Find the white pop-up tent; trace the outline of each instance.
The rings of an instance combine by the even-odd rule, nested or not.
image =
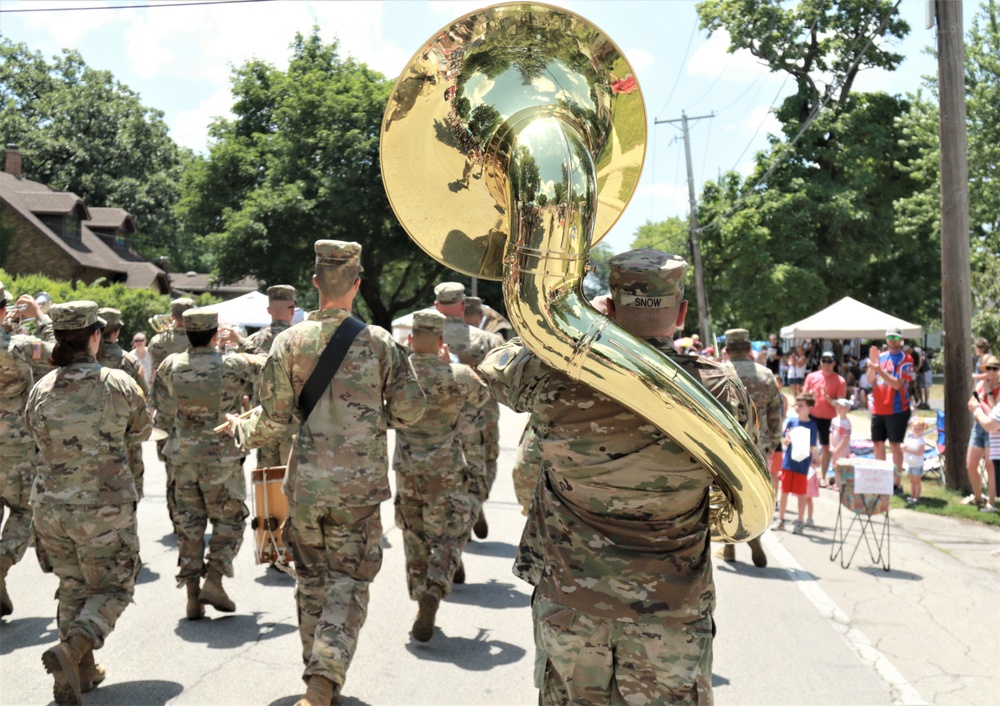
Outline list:
[[[795,323],[782,327],[780,333],[782,339],[820,338],[825,339],[876,339],[884,337],[886,330],[891,327],[899,327],[904,338],[920,338],[923,334],[922,327],[885,313],[849,297],[845,297],[839,301],[816,313]]]
[[[238,324],[248,327],[262,327],[270,325],[271,317],[267,310],[269,302],[268,295],[255,291],[230,300],[207,306],[203,308],[218,312],[220,322],[233,325]],[[293,324],[303,320],[303,310],[296,308]]]

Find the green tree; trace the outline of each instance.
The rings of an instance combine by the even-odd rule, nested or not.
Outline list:
[[[256,59],[233,70],[234,119],[218,119],[211,127],[212,146],[207,159],[196,161],[184,183],[184,196],[179,211],[186,229],[205,236],[216,256],[219,276],[227,282],[251,274],[266,284],[289,283],[296,286],[305,302],[316,301],[311,279],[314,241],[325,238],[359,241],[364,245],[359,309],[373,322],[387,327],[396,313],[417,308],[433,299],[433,287],[447,270],[417,248],[401,227],[391,209],[382,184],[379,163],[379,141],[382,118],[392,83],[362,63],[339,55],[337,41],[324,45],[315,29],[310,36],[295,35],[289,68],[284,72]]]
[[[180,195],[180,175],[187,156],[170,138],[162,112],[142,105],[138,95],[107,72],[88,67],[79,52],[66,50],[50,63],[23,44],[0,38],[0,133],[5,141],[18,144],[24,156],[23,175],[59,191],[71,191],[82,197],[89,206],[123,208],[135,217],[140,231],[133,242],[147,258],[169,253],[178,265],[187,268],[191,263],[176,237],[177,225],[172,210]]]
[[[895,203],[912,195],[918,184],[900,167],[915,156],[916,146],[906,144],[896,119],[910,109],[909,100],[880,93],[851,93],[858,72],[869,67],[892,71],[902,58],[889,49],[909,29],[889,0],[839,0],[832,2],[801,2],[792,7],[777,0],[707,0],[697,5],[703,25],[711,32],[725,28],[732,38],[730,50],[748,49],[776,72],[786,73],[796,81],[797,91],[783,101],[776,114],[782,125],[782,134],[771,138],[771,149],[758,155],[757,168],[744,182],[729,174],[714,186],[706,186],[699,214],[704,264],[713,320],[718,327],[737,324],[771,330],[848,294],[901,317],[925,320],[937,314],[938,242],[927,230],[897,232]]]
[[[674,216],[664,221],[655,223],[648,221],[637,229],[631,248],[650,248],[681,255],[690,262],[691,257],[689,220]]]
[[[973,320],[973,335],[985,337],[994,342],[1000,340],[1000,193],[996,187],[1000,162],[1000,4],[995,0],[986,0],[982,4],[968,32],[965,45],[969,191],[969,211],[973,304],[976,311]],[[932,98],[928,101],[922,89],[912,96],[910,110],[899,119],[904,141],[914,149],[916,156],[901,166],[919,185],[918,191],[898,203],[898,230],[908,233],[927,233],[940,240],[940,162],[937,78],[926,77],[924,87]]]

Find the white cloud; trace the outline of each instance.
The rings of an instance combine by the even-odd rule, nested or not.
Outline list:
[[[769,106],[761,105],[757,105],[741,120],[740,127],[748,137],[756,132],[757,138],[763,138],[769,133],[776,134],[780,132],[782,126],[771,110]]]
[[[636,48],[632,48],[624,52],[625,57],[626,57],[637,75],[641,75],[643,70],[651,66],[655,63],[655,57],[650,53],[642,49]]]
[[[10,11],[21,9],[28,9],[33,11],[20,13],[20,18],[32,31],[44,36],[46,41],[57,47],[71,47],[77,45],[84,36],[99,30],[121,18],[120,11],[114,10],[89,10],[54,12],[44,11],[53,8],[67,8],[67,3],[63,0],[43,0],[12,2],[4,1],[4,9]],[[95,0],[87,3],[87,7],[100,7],[110,5],[106,0]]]
[[[209,123],[216,117],[231,117],[232,96],[228,86],[217,90],[208,98],[202,101],[195,107],[178,113],[172,122],[171,137],[180,145],[203,153],[207,151]]]
[[[721,75],[723,80],[734,83],[746,83],[768,72],[767,68],[747,50],[741,49],[731,54],[726,51],[730,43],[730,36],[725,30],[719,30],[697,47],[688,62],[686,69],[688,74],[697,78],[714,79]]]

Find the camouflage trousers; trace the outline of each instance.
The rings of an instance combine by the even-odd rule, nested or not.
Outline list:
[[[170,459],[166,458],[164,462],[166,482],[165,491],[165,498],[170,520],[176,532],[176,510],[175,485],[173,465]]]
[[[290,502],[285,534],[294,562],[297,576],[296,597],[303,660],[305,664],[304,679],[320,674],[342,687],[356,647],[359,634],[366,618],[370,584],[382,566],[382,526],[378,505],[363,507],[321,507]]]
[[[8,511],[0,536],[0,557],[7,557],[15,564],[22,558],[31,540],[31,509],[29,503],[37,456],[34,443],[19,443],[17,444],[5,444],[0,447],[1,464],[0,469],[0,520],[3,520],[4,508]]]
[[[670,704],[674,705],[705,706],[713,703],[711,683],[712,657],[712,620],[709,616],[688,624],[668,623],[653,616],[644,623],[632,623],[598,618],[546,599],[536,592],[532,604],[536,649],[535,684],[540,690],[540,703],[546,706],[629,705]]]
[[[257,469],[285,466],[288,458],[291,446],[291,439],[283,439],[276,441],[269,441],[257,450]]]
[[[402,530],[409,596],[417,601],[433,584],[440,588],[442,598],[451,592],[453,576],[459,565],[462,551],[469,538],[469,529],[472,524],[470,499],[460,472],[444,478],[437,474],[411,473],[398,478],[395,502],[395,522]]]
[[[136,577],[141,567],[134,503],[102,506],[39,503],[34,506],[33,526],[36,538],[36,550],[42,570],[59,577],[57,619],[60,639],[64,640],[79,632],[92,642],[95,650],[100,648],[113,629],[117,620],[132,599]]]
[[[485,493],[481,500],[485,501],[488,497],[497,476],[497,461],[499,454],[499,427],[500,415],[499,404],[496,399],[492,399],[483,407],[483,416],[485,423],[482,434],[483,442],[483,450],[485,461]]]
[[[214,478],[199,477],[199,472],[205,472],[205,465],[196,466],[180,465],[175,466],[175,526],[178,537],[179,551],[177,583],[179,587],[197,581],[205,573],[206,567],[216,569],[226,576],[233,577],[233,562],[242,544],[246,518],[249,512],[244,502],[246,495],[245,481],[238,461],[221,462],[207,461],[216,464],[212,470]],[[209,520],[212,525],[212,535],[205,555],[205,534]]]

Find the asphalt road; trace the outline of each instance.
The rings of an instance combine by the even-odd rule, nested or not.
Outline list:
[[[746,546],[737,547],[738,563],[715,562],[718,603],[713,682],[717,704],[990,704],[1000,702],[1000,614],[998,560],[989,552],[1000,545],[1000,529],[894,510],[890,529],[891,571],[872,566],[863,544],[849,569],[829,559],[837,506],[834,492],[824,489],[815,509],[818,528],[804,536],[769,532],[763,539],[771,560],[765,569],[752,567]],[[292,582],[287,576],[254,563],[250,530],[227,589],[237,604],[237,613],[225,616],[208,607],[208,618],[194,623],[184,619],[185,592],[175,587],[176,543],[170,532],[163,494],[164,472],[150,444],[146,444],[147,495],[138,509],[144,565],[134,599],[97,659],[108,669],[108,681],[84,698],[84,704],[259,704],[291,706],[303,691]],[[535,704],[529,588],[509,571],[522,520],[508,472],[525,417],[503,411],[499,479],[486,509],[491,531],[486,541],[473,541],[466,552],[467,585],[457,587],[439,610],[435,637],[424,645],[408,636],[416,608],[406,595],[400,531],[394,525],[390,502],[382,507],[387,544],[383,567],[372,587],[369,614],[344,691],[346,705]],[[31,549],[7,580],[16,611],[0,625],[0,705],[51,703],[51,680],[41,665],[40,655],[55,639],[56,578],[41,573]]]

